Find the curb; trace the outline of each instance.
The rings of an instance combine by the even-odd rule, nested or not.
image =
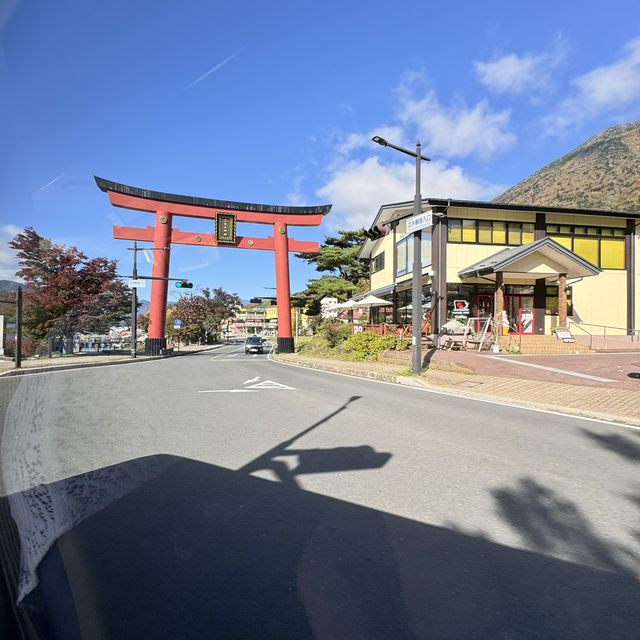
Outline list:
[[[72,363],[61,365],[12,369],[0,373],[0,378],[7,377],[13,377],[26,375],[60,371],[80,369],[104,366],[109,366],[150,362],[188,355],[213,349],[216,345],[211,345],[206,348],[180,352],[175,352],[169,355],[153,356],[142,356],[134,358],[125,358],[112,361],[79,363]]]
[[[640,426],[639,420],[625,416],[578,409],[550,403],[539,403],[522,401],[517,403],[512,400],[489,394],[481,394],[450,387],[446,385],[436,386],[423,379],[412,377],[345,367],[339,367],[321,362],[293,362],[281,356],[276,355],[271,358],[280,363],[357,377],[417,388],[475,399],[496,402],[515,407],[534,409],[559,413],[582,418],[587,418],[622,424],[635,427]]]

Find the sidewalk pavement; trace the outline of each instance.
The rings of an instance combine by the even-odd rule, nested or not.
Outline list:
[[[450,392],[464,396],[480,398],[605,420],[640,426],[640,355],[602,354],[566,356],[492,356],[475,352],[447,352],[439,350],[428,350],[424,356],[425,368],[421,376],[410,375],[410,353],[392,362],[356,362],[301,356],[297,354],[280,354],[272,356],[274,360],[290,364],[410,386]],[[515,362],[538,365],[535,367],[519,365]]]
[[[50,358],[23,358],[20,369],[15,368],[13,360],[0,360],[0,377],[18,375],[26,373],[32,373],[65,369],[72,369],[117,364],[124,364],[157,359],[161,357],[173,357],[210,349],[220,345],[189,345],[174,351],[173,356],[148,356],[138,353],[135,359],[131,358],[130,354],[119,353],[115,354],[103,353],[98,354],[86,353],[78,353],[62,357],[58,356]]]

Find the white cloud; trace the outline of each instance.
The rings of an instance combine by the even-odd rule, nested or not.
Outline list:
[[[356,160],[348,162],[342,168],[333,170],[327,184],[317,191],[318,196],[333,203],[333,222],[339,226],[343,222],[349,228],[369,227],[379,208],[384,204],[412,200],[415,189],[415,164],[411,162],[387,165],[381,165],[376,157],[369,157],[362,161]],[[422,193],[424,197],[448,197],[460,199],[470,199],[494,196],[504,190],[503,186],[484,184],[466,176],[461,168],[457,166],[450,167],[440,160],[424,165],[422,169]]]
[[[507,54],[490,62],[476,61],[474,65],[479,82],[495,93],[517,95],[527,92],[531,93],[550,88],[551,71],[565,58],[566,46],[560,37],[553,52],[536,54],[528,53],[521,56],[514,53]]]
[[[611,64],[598,67],[574,79],[571,84],[576,88],[573,94],[561,102],[553,113],[542,120],[548,135],[559,134],[570,127],[578,125],[587,120],[608,112],[625,113],[623,120],[635,117],[640,110],[640,37],[627,43],[620,58]]]
[[[585,101],[588,107],[593,110],[600,110],[613,108],[640,101],[640,37],[626,44],[625,48],[626,54],[614,64],[599,67],[575,79],[573,83],[578,89],[580,99]]]
[[[381,126],[368,133],[362,134],[351,133],[338,143],[335,148],[339,155],[343,156],[348,155],[354,151],[361,148],[371,148],[374,144],[371,139],[376,135],[394,142],[395,145],[403,146],[408,143],[404,138],[404,133],[401,127],[397,126]]]
[[[470,177],[460,166],[450,164],[448,158],[473,156],[484,158],[503,151],[514,143],[515,137],[508,129],[510,115],[508,111],[493,112],[486,99],[469,108],[462,104],[446,107],[440,104],[422,72],[411,72],[406,74],[396,91],[398,107],[395,117],[397,122],[373,128],[369,133],[354,133],[335,136],[334,159],[324,168],[327,176],[325,184],[315,193],[318,197],[333,204],[330,226],[351,228],[368,227],[382,205],[397,202],[411,201],[415,192],[415,162],[393,150],[380,149],[371,140],[375,134],[396,145],[413,151],[416,138],[422,139],[422,153],[433,158],[433,162],[423,163],[421,191],[424,197],[437,197],[457,199],[480,199],[491,198],[506,188]]]
[[[8,245],[8,242],[13,239],[15,235],[23,231],[23,229],[11,224],[0,226],[0,280],[6,280],[21,281],[15,276],[16,272],[19,268],[18,261],[15,250]]]
[[[546,57],[527,55],[520,57],[515,54],[510,54],[492,62],[475,62],[474,67],[481,83],[495,93],[521,94],[525,91],[544,87],[548,81],[549,71],[544,68]]]
[[[515,135],[507,131],[510,115],[508,110],[497,112],[491,111],[487,100],[480,101],[471,109],[464,105],[447,107],[440,104],[433,91],[429,91],[422,99],[415,99],[406,95],[401,97],[402,104],[399,115],[403,122],[416,127],[421,138],[427,143],[424,148],[426,153],[448,157],[465,157],[473,155],[486,158],[506,150],[513,145],[516,139]]]

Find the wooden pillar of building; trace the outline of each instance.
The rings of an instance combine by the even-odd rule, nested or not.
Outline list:
[[[504,308],[504,287],[503,272],[496,272],[495,308],[494,330],[496,337],[502,335],[502,319]]]
[[[567,328],[567,309],[566,274],[560,274],[558,282],[558,328]]]

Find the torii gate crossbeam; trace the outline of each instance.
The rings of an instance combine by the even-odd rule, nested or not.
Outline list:
[[[152,280],[148,337],[145,347],[146,354],[160,355],[166,347],[165,324],[170,255],[171,244],[183,244],[215,247],[219,246],[274,251],[278,322],[278,350],[283,353],[294,352],[291,323],[288,252],[317,252],[320,245],[316,242],[297,241],[288,237],[287,230],[289,226],[318,226],[331,209],[331,205],[307,207],[297,207],[224,201],[150,191],[94,177],[98,187],[108,194],[111,203],[116,206],[155,214],[155,225],[142,228],[113,226],[113,238],[131,240],[153,242],[154,248],[166,250],[154,252],[152,275],[156,279]],[[183,232],[173,226],[173,217],[179,216],[219,221],[218,213],[234,221],[233,239],[222,242],[215,234]],[[235,220],[246,222],[272,225],[274,234],[265,238],[240,237],[235,235]]]

